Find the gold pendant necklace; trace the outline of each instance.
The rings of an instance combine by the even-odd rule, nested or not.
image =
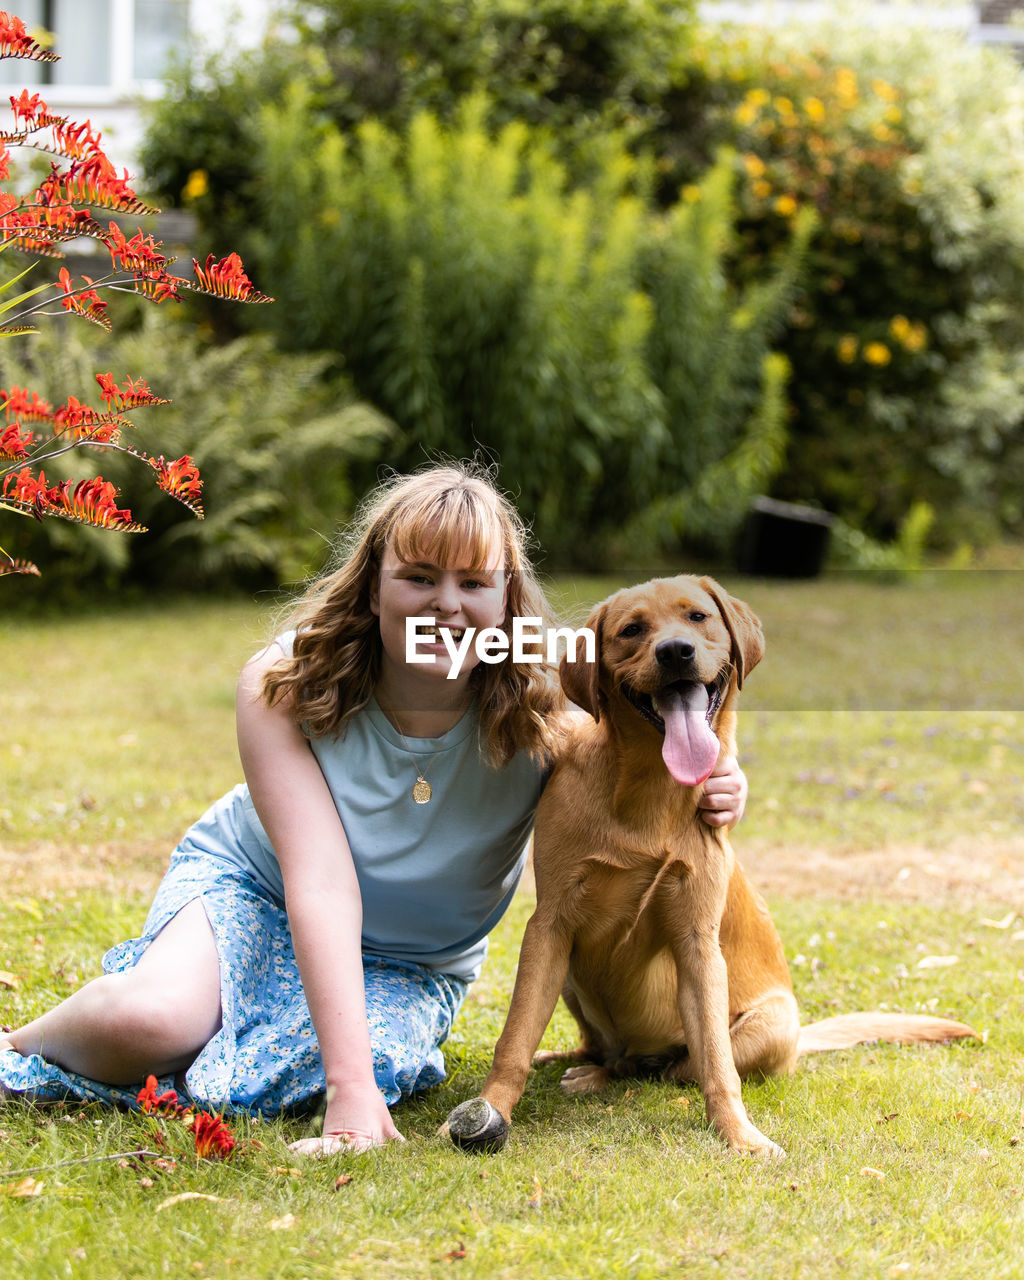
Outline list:
[[[403,741],[406,750],[417,769],[417,778],[411,790],[412,799],[418,805],[426,805],[432,798],[432,787],[425,777],[425,773],[429,769],[440,750],[440,745],[436,748],[426,766],[422,766],[413,752],[405,735],[397,725],[392,717],[388,716],[389,721],[393,724]]]

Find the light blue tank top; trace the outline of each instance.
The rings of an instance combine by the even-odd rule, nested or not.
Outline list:
[[[436,739],[407,739],[416,761],[375,701],[349,719],[344,736],[314,739],[310,744],[330,789],[352,851],[362,897],[364,951],[421,964],[473,981],[478,975],[487,950],[487,936],[509,906],[525,865],[527,844],[544,779],[543,768],[521,752],[506,766],[495,769],[481,752],[475,704],[449,732]],[[249,873],[278,904],[284,906],[283,880],[277,858],[243,783],[214,804],[183,838],[180,848],[220,858]],[[412,798],[412,787],[422,769],[434,792],[430,803],[419,805]],[[290,651],[290,635],[279,640]]]

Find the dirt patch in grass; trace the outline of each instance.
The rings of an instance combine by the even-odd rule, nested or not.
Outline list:
[[[878,849],[845,850],[760,844],[738,848],[736,853],[754,884],[768,898],[830,897],[837,898],[890,897],[896,900],[982,904],[1001,903],[1024,910],[1024,836],[995,840],[990,837],[968,838],[939,848],[904,844]]]
[[[107,843],[96,845],[60,845],[46,841],[27,849],[13,850],[0,846],[0,882],[5,886],[5,896],[56,897],[85,889],[106,889],[112,894],[129,895],[154,891],[168,864],[169,852],[166,841],[125,844]]]
[[[841,849],[761,843],[746,844],[737,839],[737,854],[755,886],[768,898],[830,897],[835,898],[891,897],[898,900],[988,904],[1001,902],[1024,911],[1024,835],[1014,838],[968,838],[942,848],[902,845],[878,849]],[[89,888],[107,889],[111,894],[142,894],[154,891],[166,867],[169,854],[165,841],[127,844],[110,843],[91,846],[44,843],[26,850],[0,849],[0,880],[9,894],[48,897]]]

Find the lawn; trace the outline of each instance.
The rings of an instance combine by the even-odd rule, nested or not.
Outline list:
[[[799,1000],[808,1018],[866,1006],[935,1011],[972,1022],[985,1042],[914,1049],[873,1046],[809,1059],[792,1078],[744,1086],[754,1122],[789,1151],[777,1164],[728,1157],[705,1125],[698,1093],[665,1085],[622,1082],[600,1097],[569,1101],[560,1096],[557,1066],[535,1072],[505,1154],[480,1160],[455,1152],[434,1132],[453,1104],[478,1092],[507,1003],[530,896],[526,887],[492,940],[492,955],[448,1042],[449,1081],[396,1113],[407,1145],[321,1164],[295,1162],[284,1142],[309,1131],[308,1118],[236,1122],[240,1146],[230,1163],[195,1160],[179,1130],[146,1117],[74,1105],[34,1110],[0,1103],[0,1234],[6,1275],[86,1277],[187,1275],[265,1277],[913,1277],[1024,1276],[1024,1008],[1024,699],[1019,652],[1024,620],[1020,574],[1012,571],[932,573],[898,585],[849,575],[806,584],[727,581],[763,617],[769,653],[745,686],[739,739],[752,797],[733,844],[765,893],[786,944]],[[239,776],[231,724],[235,673],[274,626],[265,604],[192,602],[45,621],[0,620],[0,649],[8,676],[0,697],[5,732],[0,748],[0,1026],[23,1021],[97,972],[103,948],[138,929],[170,849],[185,826]],[[581,580],[554,584],[562,606],[582,609],[616,582]],[[570,1045],[570,1019],[560,1008],[544,1044]],[[158,1159],[119,1155],[156,1149]]]

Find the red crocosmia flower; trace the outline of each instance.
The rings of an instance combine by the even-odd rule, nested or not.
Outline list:
[[[129,409],[171,403],[167,400],[154,396],[145,379],[128,376],[120,387],[110,372],[94,375],[101,391],[101,396],[110,410],[119,412]]]
[[[222,297],[244,302],[262,303],[274,300],[258,292],[245,272],[238,253],[232,253],[215,263],[213,254],[208,255],[204,268],[193,258],[193,268],[201,290]]]
[[[237,1141],[221,1116],[199,1111],[194,1116],[191,1124],[197,1157],[204,1158],[229,1159],[234,1150]]]
[[[70,480],[62,482],[57,488],[57,497],[50,503],[51,493],[47,493],[47,500],[55,514],[76,522],[107,529],[115,529],[125,532],[146,532],[145,527],[134,521],[130,510],[117,508],[116,500],[119,495],[114,485],[100,476],[78,482],[73,488]]]
[[[9,557],[6,553],[0,552],[0,576],[17,575],[41,576],[38,567],[34,564],[23,559]]]
[[[62,305],[64,309],[79,314],[110,331],[111,325],[105,314],[107,305],[94,288],[77,288],[73,285],[70,274],[66,268],[61,268],[57,284],[63,292]],[[89,287],[94,283],[91,277],[83,275],[82,278]]]
[[[100,424],[100,415],[90,406],[84,404],[73,395],[68,397],[67,403],[53,414],[54,430],[56,435],[69,434],[78,438],[83,438],[92,434],[92,429]]]
[[[0,389],[0,407],[5,410],[9,418],[16,416],[22,420],[38,422],[51,420],[53,415],[52,406],[33,391],[13,385],[8,389]]]
[[[57,61],[58,55],[45,51],[27,34],[23,20],[0,9],[0,57],[13,57],[41,61]]]
[[[26,457],[28,448],[34,440],[34,434],[29,431],[24,431],[20,422],[14,421],[4,429],[0,431],[0,458],[18,460]]]
[[[119,389],[111,373],[108,372],[104,374],[96,374],[95,376],[101,392],[101,397],[108,406],[112,407],[114,403],[119,397]]]
[[[70,122],[65,116],[47,120],[53,131],[53,150],[70,159],[81,159],[101,150],[102,135],[93,131],[91,121],[87,120],[83,123]]]
[[[144,235],[140,228],[129,240],[115,223],[111,222],[108,236],[103,238],[111,252],[114,266],[129,271],[147,272],[162,268],[167,264],[168,258],[159,252],[160,244],[150,235]]]
[[[59,486],[47,488],[45,473],[41,469],[37,476],[27,467],[23,467],[19,472],[10,474],[5,477],[2,492],[2,497],[35,515],[40,515],[49,510],[59,499]]]
[[[29,124],[34,124],[40,115],[46,116],[48,112],[47,104],[41,98],[38,92],[30,95],[28,89],[23,89],[19,96],[10,95],[11,107],[16,120],[23,120]]]
[[[157,1113],[161,1112],[175,1114],[181,1110],[177,1100],[177,1093],[173,1090],[168,1090],[161,1094],[157,1094],[158,1082],[154,1075],[149,1075],[146,1080],[145,1085],[138,1095],[136,1100],[141,1109],[147,1113]]]
[[[188,506],[202,519],[201,495],[203,483],[198,469],[191,457],[186,455],[181,458],[169,463],[161,456],[157,458],[150,458],[149,462],[157,474],[156,482],[158,487]]]

